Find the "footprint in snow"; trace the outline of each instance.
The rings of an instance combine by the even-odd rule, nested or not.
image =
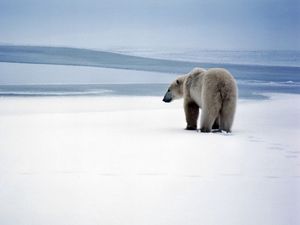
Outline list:
[[[263,140],[254,136],[248,136],[248,138],[250,141],[251,142],[258,142],[256,143],[265,142]]]

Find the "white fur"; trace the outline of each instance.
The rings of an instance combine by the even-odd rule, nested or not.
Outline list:
[[[201,68],[195,68],[186,75],[185,75],[178,78],[171,84],[169,89],[172,95],[172,100],[182,97],[184,98],[184,104],[186,116],[187,126],[188,129],[194,129],[197,127],[197,123],[199,108],[202,108],[200,127],[201,131],[206,132],[211,132],[214,123],[219,126],[219,130],[224,130],[230,133],[232,126],[236,107],[237,95],[237,85],[232,75],[227,70],[220,68],[214,68],[206,70]]]

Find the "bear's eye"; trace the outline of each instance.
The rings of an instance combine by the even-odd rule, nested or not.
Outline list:
[[[176,80],[176,83],[179,84],[179,80]]]
[[[167,92],[170,92],[170,89],[168,89]]]

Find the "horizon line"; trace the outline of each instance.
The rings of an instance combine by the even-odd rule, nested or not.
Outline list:
[[[114,46],[100,47],[102,48],[97,47],[95,48],[91,47],[77,46],[73,45],[53,44],[36,44],[16,43],[0,42],[0,46],[4,46],[29,47],[44,47],[63,48],[84,49],[88,50],[101,51],[119,51],[123,49],[126,50],[135,50],[133,49],[142,50],[157,50],[161,49],[168,50],[190,50],[194,49],[200,51],[237,51],[252,52],[261,51],[270,52],[274,51],[283,52],[285,51],[298,52],[300,51],[300,49],[222,49],[202,48],[198,48],[190,46],[184,47],[176,47],[164,46],[166,47],[159,46],[155,47],[143,46]]]

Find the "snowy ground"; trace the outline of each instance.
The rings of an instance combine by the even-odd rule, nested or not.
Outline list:
[[[159,97],[114,97],[4,98],[0,98],[0,224],[11,225],[31,224],[36,225],[94,224],[109,225],[256,225],[293,225],[300,224],[300,122],[300,95],[273,95],[272,100],[258,101],[239,101],[237,115],[232,134],[206,134],[183,130],[185,124],[181,100],[173,104],[164,104]]]

